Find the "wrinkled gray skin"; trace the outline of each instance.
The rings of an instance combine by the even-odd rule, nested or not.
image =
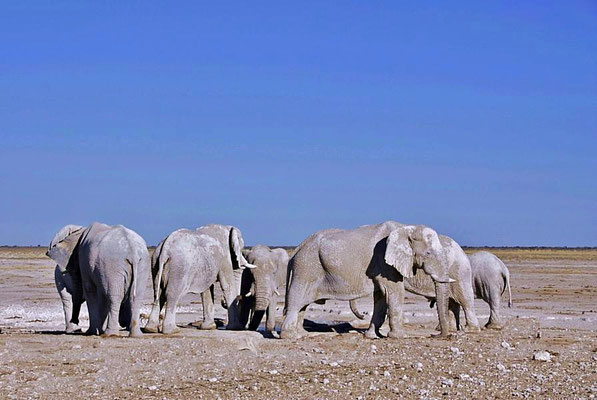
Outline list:
[[[471,264],[473,285],[474,291],[476,297],[484,300],[490,306],[490,317],[485,327],[491,329],[500,329],[504,326],[500,314],[502,294],[508,289],[508,307],[512,307],[512,300],[510,284],[510,276],[509,271],[505,264],[495,255],[486,251],[480,251],[470,255],[469,258]]]
[[[83,291],[87,303],[90,320],[89,334],[101,334],[105,336],[118,335],[119,325],[126,327],[131,337],[140,336],[141,332],[139,323],[141,303],[150,273],[150,259],[146,243],[143,238],[133,231],[121,225],[111,226],[99,223],[94,223],[82,233],[78,247],[78,262]]]
[[[149,320],[145,328],[145,332],[158,332],[160,311],[165,308],[164,318],[162,323],[161,332],[167,334],[174,333],[179,330],[176,326],[176,307],[182,296],[190,292],[201,294],[203,306],[203,321],[200,326],[201,329],[215,329],[213,288],[214,282],[219,281],[228,310],[228,320],[227,329],[243,329],[239,322],[238,297],[240,293],[240,278],[244,267],[253,268],[254,266],[247,262],[241,251],[244,245],[242,235],[239,229],[231,226],[217,225],[207,225],[194,230],[180,229],[173,232],[159,244],[152,258],[152,269],[154,293],[154,301]]]
[[[460,305],[464,310],[467,323],[467,330],[478,332],[480,330],[478,320],[474,308],[474,296],[472,281],[471,265],[468,257],[459,245],[451,238],[440,234],[439,238],[447,258],[449,265],[449,277],[456,281],[448,285],[450,297],[449,304],[449,308],[454,318],[450,320],[451,330],[463,329],[460,323]],[[405,280],[405,289],[412,293],[424,296],[430,300],[436,300],[435,286],[433,281],[427,274],[415,274],[414,276]]]
[[[80,287],[87,302],[90,324],[87,334],[101,334],[105,336],[117,335],[121,325],[127,328],[130,336],[141,336],[139,320],[141,302],[149,275],[150,261],[146,243],[140,236],[131,230],[120,225],[112,227],[101,223],[94,223],[85,229],[73,232],[53,248],[48,251],[50,257],[58,259],[63,251],[75,234],[80,236],[68,258],[66,270],[70,275],[74,289],[73,299],[79,299]],[[75,323],[75,312],[79,316],[74,304],[70,322]],[[65,243],[61,251],[60,243]]]
[[[285,280],[289,257],[287,253],[284,249],[271,249],[267,246],[263,245],[256,245],[246,255],[247,260],[257,267],[243,271],[241,286],[241,313],[240,322],[244,327],[250,318],[249,330],[257,330],[265,313],[267,313],[266,324],[266,331],[271,332],[275,330],[275,312],[277,303],[276,296],[278,295],[279,281]]]
[[[388,337],[402,337],[402,321],[404,290],[404,278],[412,277],[416,268],[420,268],[432,276],[435,283],[442,337],[448,335],[448,283],[453,281],[448,277],[448,263],[438,235],[433,229],[420,225],[404,225],[391,220],[377,225],[369,225],[350,230],[326,230],[315,233],[300,244],[289,263],[288,269],[285,317],[281,331],[281,338],[296,338],[305,334],[302,324],[307,306],[313,302],[327,299],[352,300],[374,294],[374,307],[372,319],[366,336],[370,338],[381,336],[379,330],[388,312],[390,329]]]
[[[83,231],[84,227],[76,225],[66,225],[58,231],[50,243],[46,255],[57,263],[55,270],[55,283],[63,305],[63,309],[65,317],[65,333],[71,333],[79,331],[79,318],[80,308],[84,300],[82,289],[80,282],[75,282],[71,274],[67,273],[67,265]]]

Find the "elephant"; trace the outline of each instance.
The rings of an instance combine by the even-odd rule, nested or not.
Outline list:
[[[289,257],[287,252],[283,249],[271,249],[267,246],[263,245],[258,245],[253,247],[246,255],[248,262],[256,266],[254,269],[248,269],[243,272],[241,283],[241,325],[245,326],[250,318],[249,329],[254,331],[258,328],[265,313],[267,313],[266,324],[266,331],[271,332],[275,330],[275,323],[276,297],[279,293],[280,281],[285,280]]]
[[[432,277],[435,284],[438,301],[438,315],[441,327],[441,336],[448,336],[448,284],[455,281],[448,276],[449,264],[438,235],[433,229],[423,225],[404,225],[394,221],[387,221],[376,225],[367,225],[351,230],[330,229],[314,233],[301,243],[289,261],[287,281],[285,316],[281,331],[281,338],[297,338],[306,334],[302,325],[306,308],[313,302],[327,299],[352,300],[374,294],[374,307],[372,319],[365,336],[369,338],[381,337],[379,330],[388,312],[390,329],[388,338],[402,337],[402,321],[404,294],[404,279],[412,277],[416,269],[421,269]]]
[[[448,259],[449,266],[449,278],[456,280],[449,285],[449,309],[454,317],[451,321],[451,330],[459,330],[463,328],[460,322],[460,306],[464,309],[468,330],[476,332],[480,331],[478,319],[475,312],[474,305],[474,301],[475,295],[473,291],[471,265],[469,259],[458,243],[448,236],[440,235],[440,242]],[[406,291],[426,297],[430,302],[432,307],[436,298],[434,281],[427,275],[423,274],[417,274],[405,280],[405,287]]]
[[[179,331],[176,325],[176,307],[181,298],[187,293],[201,293],[203,307],[203,320],[199,329],[215,329],[213,286],[217,280],[220,283],[228,313],[227,329],[243,329],[239,322],[238,297],[240,293],[240,279],[244,268],[256,268],[246,260],[242,254],[244,243],[242,235],[237,227],[213,224],[200,227],[195,230],[179,229],[173,232],[160,242],[152,257],[152,268],[154,299],[149,319],[144,329],[147,332],[160,332],[159,319],[161,310],[165,309],[161,329],[163,334],[171,334]]]
[[[121,326],[126,327],[132,337],[141,335],[139,322],[141,301],[149,277],[150,261],[146,243],[137,233],[121,225],[111,226],[96,222],[83,230],[77,230],[66,236],[61,250],[60,243],[48,251],[52,258],[60,259],[60,255],[68,255],[68,260],[66,270],[71,276],[75,294],[82,290],[89,311],[90,325],[87,334],[100,334],[104,336],[117,336]],[[73,235],[80,235],[69,255],[65,250],[72,243]],[[73,305],[73,315],[71,321],[75,322],[75,312],[79,310]],[[73,295],[73,303],[80,300],[77,296]]]
[[[490,317],[485,327],[491,329],[500,329],[504,326],[500,314],[502,294],[508,289],[508,307],[512,308],[512,297],[510,285],[510,274],[508,269],[504,263],[495,255],[486,251],[480,251],[469,255],[472,273],[473,288],[476,297],[484,300],[490,306]]]
[[[72,333],[80,331],[79,322],[79,315],[81,306],[84,301],[84,298],[80,282],[76,282],[73,277],[67,270],[67,265],[85,227],[77,225],[66,225],[58,231],[49,244],[46,255],[57,263],[54,273],[55,283],[62,302],[65,319],[65,333]]]

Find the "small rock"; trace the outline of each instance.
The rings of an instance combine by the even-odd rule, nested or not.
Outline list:
[[[501,342],[501,347],[505,349],[510,350],[511,348],[510,344],[508,342],[504,341]]]
[[[533,356],[534,361],[535,360],[549,362],[551,361],[551,355],[549,352],[545,351],[538,351],[540,352],[536,352]]]
[[[421,370],[422,372],[423,364],[420,362],[416,362],[411,365],[412,367],[413,368],[420,372]]]
[[[372,344],[370,347],[370,349],[371,353],[375,354],[377,350],[377,346]]]
[[[212,378],[211,379],[210,377],[209,382],[213,383],[218,381],[219,380],[215,377]]]
[[[497,369],[501,372],[506,372],[506,368],[503,364],[499,363],[496,366]]]
[[[77,344],[73,346],[72,349],[81,349],[82,347],[81,345]]]
[[[386,377],[390,377],[391,374],[390,373],[387,369],[385,372],[384,370],[384,376]]]
[[[336,362],[333,362],[329,363],[330,367],[337,367],[339,364]]]
[[[278,371],[274,369],[275,370],[270,370],[269,373],[271,375],[277,375],[278,373]]]
[[[450,347],[450,351],[453,353],[459,355],[464,353],[462,352],[461,352],[459,348],[455,347]]]
[[[536,334],[536,338],[539,339],[542,337],[541,331],[538,330]]]
[[[442,386],[447,386],[449,387],[453,385],[453,381],[452,379],[440,378],[440,383],[441,381]]]
[[[322,382],[324,385],[325,385],[329,384],[330,380],[328,378],[324,378]]]
[[[157,386],[153,385],[151,386],[150,386],[147,388],[151,391],[153,391],[157,390]]]

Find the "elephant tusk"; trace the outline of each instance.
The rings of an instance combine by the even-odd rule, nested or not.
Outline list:
[[[457,281],[453,279],[448,277],[444,279],[439,278],[439,276],[435,274],[431,274],[432,279],[436,282],[439,283],[452,283]]]
[[[256,265],[250,264],[251,263],[247,263],[243,265],[246,268],[252,269],[256,268]]]
[[[280,295],[279,291],[276,289],[275,291],[274,289],[274,294],[278,296]]]
[[[245,297],[249,297],[253,296],[253,292],[249,291],[249,292],[245,294]]]

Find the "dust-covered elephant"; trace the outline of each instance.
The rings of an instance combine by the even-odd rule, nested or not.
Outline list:
[[[267,246],[263,245],[252,246],[252,249],[246,253],[246,257],[249,263],[255,265],[255,268],[243,271],[241,286],[241,313],[240,322],[244,327],[250,319],[249,329],[256,330],[259,326],[264,315],[267,314],[266,323],[266,332],[272,332],[275,328],[275,314],[277,302],[277,296],[279,293],[279,281],[285,281],[287,267],[289,258],[287,252],[283,249],[271,249]]]
[[[281,338],[295,338],[305,334],[302,324],[307,306],[315,301],[328,299],[351,300],[374,294],[374,307],[372,319],[366,336],[372,338],[380,336],[379,330],[388,313],[390,329],[388,337],[402,337],[402,322],[404,287],[404,279],[412,277],[418,267],[431,276],[434,282],[438,301],[438,314],[441,327],[441,335],[448,335],[448,283],[453,282],[448,275],[449,264],[437,233],[431,228],[421,225],[404,225],[390,220],[380,224],[363,226],[352,230],[326,230],[315,233],[300,244],[289,263],[288,269],[285,316],[281,331]]]
[[[77,244],[84,229],[84,227],[77,225],[66,225],[58,231],[49,244],[46,255],[56,262],[54,274],[55,283],[62,302],[65,319],[65,333],[72,333],[80,330],[79,325],[79,319],[80,309],[84,299],[82,288],[79,281],[75,281],[72,276],[67,270],[67,266]]]
[[[503,321],[500,314],[502,294],[508,289],[508,307],[512,307],[512,298],[510,284],[510,274],[508,269],[504,263],[495,255],[486,251],[479,251],[468,256],[471,264],[473,287],[476,298],[482,299],[490,306],[490,317],[485,327],[491,329],[501,329],[503,326]]]
[[[451,320],[451,329],[455,330],[463,328],[460,322],[460,307],[462,307],[465,313],[467,324],[467,329],[474,331],[479,331],[479,324],[474,307],[474,300],[475,296],[473,291],[472,280],[471,264],[466,254],[458,244],[451,238],[440,234],[440,242],[445,253],[449,266],[449,277],[455,281],[449,284],[449,292],[450,296],[449,305],[449,309],[454,317]],[[435,285],[432,279],[428,275],[422,274],[417,274],[405,280],[405,289],[412,293],[424,296],[430,300],[432,307],[436,299]]]
[[[62,256],[68,254],[65,250],[75,243],[66,263],[66,270],[72,280],[73,289],[73,303],[80,301],[78,294],[81,289],[88,306],[90,325],[87,334],[117,335],[121,326],[126,327],[130,336],[137,336],[141,334],[139,323],[141,301],[149,277],[150,265],[149,255],[145,241],[138,234],[123,226],[110,226],[99,223],[94,223],[83,230],[74,230],[49,250],[49,256],[58,260]],[[74,310],[71,319],[72,324],[76,322],[75,314]],[[60,231],[56,236],[63,236]]]
[[[169,334],[178,331],[176,324],[176,307],[181,298],[188,293],[201,294],[203,306],[203,321],[200,326],[201,329],[215,329],[213,295],[212,285],[219,281],[228,311],[227,329],[243,329],[239,322],[238,298],[240,291],[240,279],[244,267],[253,268],[254,266],[247,262],[242,253],[244,242],[240,230],[235,227],[215,224],[201,227],[195,230],[179,229],[167,236],[157,247],[152,257],[152,268],[154,295],[154,301],[149,320],[144,329],[147,332],[158,332],[160,311],[165,308],[164,317],[161,328],[162,333]]]

